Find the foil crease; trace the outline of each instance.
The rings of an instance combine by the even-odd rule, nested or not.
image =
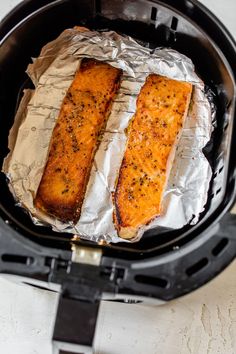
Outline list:
[[[125,37],[111,31],[103,32],[95,32],[80,28],[66,29],[57,39],[45,45],[39,56],[27,67],[27,72],[35,86],[35,90],[25,90],[9,136],[9,146],[10,152],[4,161],[3,169],[9,180],[9,186],[18,203],[28,211],[34,223],[38,225],[50,224],[55,231],[71,233],[92,241],[125,242],[118,235],[113,223],[113,211],[112,194],[123,156],[127,138],[125,131],[136,109],[136,98],[149,73],[156,73],[173,79],[191,82],[194,86],[190,108],[176,150],[175,156],[163,200],[163,215],[155,219],[147,226],[140,229],[137,236],[129,242],[138,241],[145,231],[155,227],[180,228],[189,223],[193,225],[197,222],[207,200],[207,194],[212,174],[211,168],[202,150],[210,139],[213,128],[212,123],[214,116],[204,90],[204,84],[195,73],[193,64],[189,58],[171,49],[159,48],[152,50],[142,46],[130,37]],[[66,224],[42,213],[34,207],[33,203],[46,163],[51,135],[65,94],[83,57],[89,57],[104,61],[123,70],[123,76],[119,92],[114,102],[104,135],[95,156],[79,220],[76,225]]]

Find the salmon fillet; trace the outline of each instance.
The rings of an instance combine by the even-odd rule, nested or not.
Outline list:
[[[161,214],[163,193],[166,185],[174,155],[176,144],[187,113],[190,101],[192,89],[191,83],[176,81],[156,74],[152,74],[148,76],[144,85],[141,89],[136,104],[136,111],[128,129],[128,136],[126,148],[120,169],[116,189],[114,195],[114,201],[115,205],[114,216],[115,223],[120,237],[125,238],[132,238],[136,235],[139,228],[147,224]]]
[[[55,217],[64,222],[72,221],[76,222],[80,215],[81,206],[83,201],[90,172],[95,153],[99,143],[99,138],[105,127],[111,108],[114,98],[119,88],[122,71],[106,63],[91,59],[83,58],[80,67],[79,67],[63,101],[59,115],[51,137],[48,159],[46,165],[36,196],[34,203],[37,208],[46,213]]]

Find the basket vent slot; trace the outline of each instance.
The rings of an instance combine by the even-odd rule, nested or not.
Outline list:
[[[216,195],[220,193],[221,189],[220,187],[216,192]]]
[[[213,248],[212,252],[213,256],[217,256],[222,253],[222,252],[226,247],[228,245],[229,241],[227,238],[224,238],[220,240],[217,245]]]
[[[205,267],[206,267],[208,263],[208,259],[207,258],[203,258],[190,267],[186,269],[186,273],[188,276],[192,276],[197,273]]]
[[[144,275],[136,275],[135,278],[134,278],[137,283],[140,283],[152,286],[154,286],[162,288],[167,288],[169,284],[169,283],[166,279],[154,277],[152,277]]]
[[[223,171],[224,167],[223,165],[219,170],[218,174],[219,172],[219,174]]]
[[[151,20],[156,21],[157,15],[157,8],[153,7],[151,9]]]
[[[174,31],[176,31],[177,30],[178,20],[176,17],[172,17],[171,25],[171,29]]]
[[[20,264],[31,265],[33,263],[34,259],[31,257],[19,255],[13,254],[3,254],[1,257],[1,258],[3,262],[12,263],[16,263]]]

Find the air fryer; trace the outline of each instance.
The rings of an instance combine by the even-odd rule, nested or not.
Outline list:
[[[234,41],[225,28],[214,15],[196,0],[167,0],[163,1],[133,0],[58,0],[54,1],[42,0],[27,0],[20,4],[0,23],[0,61],[1,83],[0,89],[1,149],[1,165],[8,152],[8,136],[24,88],[33,87],[25,72],[32,57],[37,57],[42,46],[59,35],[64,29],[79,25],[85,26],[91,29],[110,29],[133,37],[151,48],[162,47],[170,47],[192,58],[197,73],[204,82],[207,90],[211,90],[216,112],[217,124],[210,141],[204,149],[213,171],[213,177],[209,189],[207,203],[198,223],[193,226],[189,225],[177,230],[163,229],[152,229],[145,233],[138,243],[96,244],[82,240],[73,235],[53,232],[49,227],[35,226],[28,214],[18,206],[9,190],[6,176],[1,172],[0,247],[0,273],[17,275],[22,282],[54,291],[61,291],[53,337],[58,349],[65,350],[66,343],[71,347],[70,352],[87,352],[91,351],[99,305],[102,299],[115,301],[134,302],[167,301],[190,292],[212,279],[228,265],[236,256],[236,217],[229,212],[235,201],[236,189],[235,182],[236,160],[234,154],[236,150],[235,112],[236,48]],[[167,20],[163,23],[158,19],[164,17]]]

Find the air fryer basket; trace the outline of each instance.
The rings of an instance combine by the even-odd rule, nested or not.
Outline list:
[[[0,272],[23,276],[26,283],[38,283],[42,281],[62,286],[58,317],[56,323],[54,338],[58,340],[82,340],[84,344],[90,345],[93,336],[82,339],[70,331],[73,326],[73,313],[82,313],[90,319],[94,329],[99,300],[103,297],[108,298],[139,300],[154,298],[164,300],[168,300],[189,292],[210,280],[230,263],[236,255],[236,217],[227,213],[234,203],[236,190],[235,185],[236,158],[232,155],[236,150],[235,127],[235,117],[236,47],[231,37],[220,22],[204,7],[195,0],[136,1],[132,0],[39,0],[27,0],[20,5],[1,22],[0,31],[1,44],[0,53],[0,68],[1,72],[0,105],[1,128],[0,132],[1,150],[1,163],[7,152],[7,138],[23,88],[31,86],[24,71],[33,57],[37,56],[42,46],[60,34],[64,29],[77,25],[83,25],[93,29],[111,29],[124,34],[128,34],[152,48],[163,46],[173,48],[187,55],[194,63],[198,74],[214,94],[214,99],[217,109],[217,125],[210,142],[205,148],[205,153],[213,169],[213,177],[209,192],[207,205],[197,225],[176,230],[161,229],[148,231],[140,242],[132,244],[95,245],[75,238],[71,241],[71,235],[54,233],[50,228],[35,226],[28,215],[17,206],[8,188],[5,176],[1,173],[0,248]],[[79,250],[97,255],[98,263],[82,260]],[[71,248],[72,242],[74,246],[73,259]],[[67,313],[66,319],[62,316]]]
[[[1,150],[1,164],[8,151],[7,146],[8,135],[23,89],[32,85],[24,72],[31,59],[38,55],[42,46],[60,34],[64,29],[77,25],[83,25],[93,29],[111,29],[124,34],[128,34],[152,48],[163,46],[173,48],[187,55],[194,63],[198,74],[214,94],[214,102],[217,108],[217,126],[209,143],[205,148],[205,153],[213,169],[213,177],[209,191],[207,205],[197,225],[176,230],[161,229],[147,232],[139,243],[131,244],[96,245],[75,238],[71,241],[71,235],[54,233],[50,228],[35,226],[22,208],[17,207],[7,185],[6,177],[1,173],[0,246],[0,272],[21,276],[22,281],[47,288],[61,285],[61,293],[54,333],[54,341],[82,343],[85,349],[91,346],[94,333],[99,302],[101,298],[131,301],[142,301],[146,299],[169,300],[189,292],[207,282],[226,267],[236,257],[236,217],[228,213],[234,202],[236,193],[235,180],[236,158],[232,155],[236,151],[235,126],[236,46],[231,37],[220,22],[203,6],[195,0],[167,0],[163,1],[129,0],[26,0],[10,13],[0,25],[0,62],[1,84],[0,88]],[[78,318],[82,319],[75,329],[75,324]],[[82,254],[89,256],[83,260]]]

